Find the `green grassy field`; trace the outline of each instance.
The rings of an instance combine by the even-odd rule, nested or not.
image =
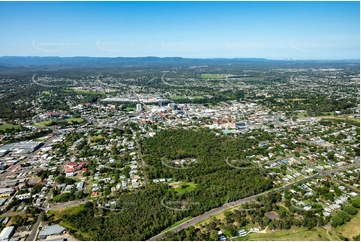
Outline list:
[[[175,100],[187,99],[187,97],[186,96],[173,96],[168,99]]]
[[[245,241],[249,240],[250,236],[251,235],[247,235],[245,236],[241,236],[233,239],[233,241]]]
[[[201,78],[208,79],[220,79],[225,78],[220,74],[209,74],[203,73],[205,74],[201,74]]]
[[[176,193],[180,194],[192,191],[192,190],[196,189],[196,184],[192,182],[183,182],[181,183],[174,188],[175,192],[178,192]],[[182,186],[187,186],[183,188],[182,187]]]
[[[305,112],[301,113],[299,113],[298,112],[297,117],[307,117],[307,113]]]
[[[80,212],[80,211],[84,209],[85,205],[86,204],[81,204],[79,205],[70,207],[61,209],[59,210],[50,210],[48,211],[48,215],[50,215],[54,214],[55,218],[56,219],[60,219],[63,215],[68,214],[68,215],[72,214],[76,214]]]
[[[358,214],[354,216],[353,216],[351,220],[345,224],[341,226],[334,228],[330,231],[331,237],[334,240],[342,240],[339,238],[339,234],[340,235],[351,240],[353,239],[351,238],[360,234],[360,212],[358,212]]]
[[[77,122],[81,123],[85,121],[84,120],[83,118],[68,118],[66,119],[65,119],[69,124],[73,122]]]
[[[273,240],[280,241],[306,241],[304,240],[311,241],[328,241],[329,239],[327,232],[324,228],[317,227],[310,230],[306,229],[308,228],[303,228],[293,227],[291,229],[287,230],[277,230],[273,232],[272,231],[267,229],[267,233],[250,233],[249,236],[249,240],[252,241],[271,241],[269,240],[275,241]]]
[[[76,122],[80,123],[84,122],[84,119],[82,118],[68,118],[61,121],[65,121],[69,124],[73,124],[71,123]],[[42,122],[34,123],[35,126],[45,127],[43,126],[48,126],[50,125],[52,121],[40,121]]]
[[[6,124],[2,124],[4,125],[0,125],[0,130],[1,130],[5,131],[8,127],[8,129],[12,129],[12,128],[16,129],[20,128],[20,125]]]
[[[342,116],[317,116],[314,118],[321,119],[332,119],[347,120],[353,120],[357,122],[360,122],[360,119],[356,118],[347,118],[346,116],[346,118]]]
[[[41,121],[43,122],[34,123],[35,126],[41,126],[39,127],[48,126],[50,125],[52,121]]]
[[[190,98],[194,99],[203,99],[205,97],[201,96],[194,96]]]

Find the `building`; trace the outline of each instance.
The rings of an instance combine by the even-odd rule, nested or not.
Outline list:
[[[0,149],[0,156],[4,156],[10,152],[10,150],[6,149]]]
[[[44,226],[41,231],[40,231],[38,236],[40,240],[42,240],[46,239],[47,236],[54,235],[59,235],[65,232],[65,228],[59,225],[54,225],[50,226]]]
[[[141,112],[142,110],[142,104],[136,104],[136,110],[137,112]]]
[[[238,231],[238,236],[244,236],[248,233],[243,229],[242,229]]]
[[[2,224],[6,224],[5,225],[9,222],[10,218],[8,217],[6,217],[2,222]]]
[[[12,188],[0,188],[0,198],[5,197],[9,197],[14,193],[14,189]]]
[[[172,110],[177,110],[177,104],[175,103],[170,103],[169,106],[170,106]]]
[[[247,124],[244,122],[237,122],[236,125],[236,129],[239,130],[244,130],[248,128]]]
[[[7,164],[0,164],[0,170],[5,170],[9,167],[8,166]]]
[[[0,201],[0,206],[1,206],[8,200],[5,198],[1,198]]]
[[[81,191],[83,189],[84,185],[84,181],[79,181],[81,182],[77,183],[77,187],[76,185],[78,191]]]
[[[2,185],[6,187],[7,188],[15,188],[20,183],[19,180],[15,179],[11,180],[9,180],[2,182]]]
[[[16,143],[7,144],[1,147],[1,150],[5,150],[12,151],[13,153],[13,155],[22,155],[24,154],[33,152],[40,148],[44,143],[43,142],[25,141],[24,142],[20,142]]]
[[[6,227],[1,231],[0,236],[0,241],[8,241],[14,233],[15,231],[15,227],[13,226],[8,226],[10,227]]]

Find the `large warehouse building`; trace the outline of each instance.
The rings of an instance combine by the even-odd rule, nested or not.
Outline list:
[[[42,240],[46,239],[47,236],[54,235],[58,235],[62,234],[65,230],[65,228],[59,225],[54,225],[50,226],[44,226],[40,232],[39,233],[38,237]]]
[[[14,233],[15,231],[15,227],[13,226],[8,226],[10,227],[6,227],[1,231],[0,236],[0,241],[8,241]]]

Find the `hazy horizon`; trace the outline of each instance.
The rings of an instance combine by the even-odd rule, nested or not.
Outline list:
[[[163,58],[161,59],[169,58],[173,58],[194,59],[205,59],[203,60],[212,59],[258,59],[273,60],[277,60],[298,61],[338,61],[345,60],[343,61],[352,60],[360,60],[360,58],[351,58],[329,59],[295,59],[291,58],[275,59],[271,58],[253,57],[207,57],[203,58],[199,57],[190,57],[170,56],[166,56],[162,57],[156,56],[99,56],[48,56],[0,56],[0,58],[6,57],[10,57],[12,58],[16,57],[23,58],[33,58],[31,57],[38,58]]]

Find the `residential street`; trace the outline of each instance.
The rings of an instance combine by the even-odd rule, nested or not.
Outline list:
[[[38,230],[39,227],[41,222],[40,217],[41,216],[39,216],[36,222],[33,226],[32,230],[28,238],[27,237],[27,241],[35,241]]]

